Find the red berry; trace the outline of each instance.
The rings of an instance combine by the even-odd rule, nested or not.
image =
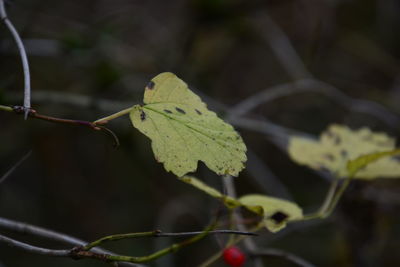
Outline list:
[[[245,255],[239,248],[235,247],[227,247],[223,252],[223,257],[226,264],[231,266],[234,267],[240,267],[244,264],[246,257]]]

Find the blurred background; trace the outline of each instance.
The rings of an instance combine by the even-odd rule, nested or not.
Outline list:
[[[396,0],[295,0],[194,0],[146,1],[140,0],[90,1],[8,0],[7,13],[24,39],[30,62],[34,109],[51,116],[93,121],[142,101],[144,87],[151,78],[163,71],[174,72],[208,103],[209,107],[231,122],[242,135],[248,147],[248,166],[235,181],[238,194],[261,193],[296,201],[307,213],[317,209],[329,187],[329,181],[320,175],[292,162],[285,152],[287,135],[297,133],[317,136],[331,123],[343,123],[355,129],[364,126],[400,137],[400,33],[400,2]],[[128,117],[122,117],[108,124],[120,139],[121,146],[115,150],[110,136],[89,129],[34,120],[24,121],[21,116],[3,112],[0,116],[0,176],[32,149],[32,154],[0,187],[0,216],[41,226],[87,240],[92,240],[109,234],[145,231],[160,229],[164,231],[190,231],[202,229],[221,206],[217,201],[178,180],[155,161],[148,139],[132,127]],[[276,248],[295,254],[318,266],[400,266],[400,180],[381,179],[370,182],[355,182],[346,193],[334,215],[327,220],[295,224],[275,235],[264,230],[255,240],[260,248]],[[21,105],[23,84],[22,68],[16,47],[8,31],[2,24],[0,30],[0,105]],[[176,253],[149,264],[149,266],[196,266],[221,249],[227,238],[208,238]],[[107,266],[101,262],[86,260],[77,261],[28,254],[0,244],[0,266]],[[169,244],[174,240],[149,238],[116,242],[105,246],[115,252],[136,256],[146,255]],[[222,180],[201,164],[196,176],[222,191]],[[260,92],[266,99],[250,110],[242,110],[243,101]],[[282,259],[264,258],[265,266],[295,266]],[[11,235],[44,246],[64,248],[64,246],[43,240]],[[251,258],[244,266],[254,266]],[[213,266],[223,266],[222,260]]]

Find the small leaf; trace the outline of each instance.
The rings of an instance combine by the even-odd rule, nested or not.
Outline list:
[[[246,195],[238,199],[233,198],[225,195],[192,176],[185,176],[178,179],[191,185],[213,197],[222,201],[227,207],[231,209],[243,206],[250,211],[263,217],[263,223],[266,228],[272,232],[276,232],[284,228],[287,222],[293,220],[297,220],[303,218],[302,209],[295,203],[285,200],[277,198],[254,194]]]
[[[253,194],[243,196],[238,199],[241,204],[251,211],[256,213],[261,216],[263,216],[263,222],[265,227],[272,232],[276,232],[284,228],[287,222],[293,220],[297,220],[303,218],[303,213],[301,208],[296,204],[292,202],[278,198],[270,197],[263,195]]]
[[[179,178],[182,181],[189,184],[206,193],[211,196],[220,200],[224,202],[225,205],[229,208],[233,208],[237,207],[241,205],[240,202],[233,198],[223,194],[214,188],[209,186],[196,178],[191,176],[186,176]]]
[[[400,155],[400,149],[396,149],[396,150],[380,152],[361,156],[353,160],[350,160],[347,164],[347,169],[350,177],[354,176],[357,172],[364,168],[368,165],[384,157],[394,156],[396,155]]]
[[[152,148],[157,161],[162,162],[167,171],[171,171],[179,177],[196,170],[198,161],[203,161],[208,168],[220,175],[228,174],[236,177],[242,169],[247,158],[245,154],[246,148],[241,137],[231,126],[222,120],[213,112],[208,110],[205,103],[188,88],[187,84],[172,73],[161,73],[150,81],[145,90],[144,97],[144,106],[137,105],[133,106],[130,116],[133,126],[152,140]]]
[[[328,130],[322,133],[319,140],[314,140],[307,138],[295,136],[291,137],[289,141],[288,152],[293,161],[317,170],[327,170],[336,176],[343,178],[347,177],[351,174],[347,167],[348,160],[354,160],[361,156],[371,154],[388,151],[395,149],[395,140],[384,133],[376,133],[367,128],[363,128],[354,131],[345,126],[339,125],[331,125]],[[379,177],[395,178],[400,176],[400,162],[394,158],[380,158],[363,167],[366,167],[356,172],[354,178],[361,179],[373,179]]]

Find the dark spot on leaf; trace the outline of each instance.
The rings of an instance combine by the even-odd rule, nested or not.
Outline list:
[[[323,172],[328,173],[331,171],[326,167],[323,165],[317,165],[316,168]]]
[[[324,154],[323,157],[328,160],[330,161],[334,161],[335,159],[335,157],[331,154]]]
[[[172,111],[165,109],[164,108],[164,112],[171,114],[172,112]]]
[[[279,224],[280,223],[282,222],[289,217],[287,214],[280,211],[278,211],[276,212],[269,218],[275,221],[275,223]]]
[[[373,138],[372,135],[365,135],[367,136],[364,136],[361,138],[365,141],[372,141]]]
[[[199,110],[195,109],[195,110],[198,115],[202,115],[202,114]]]
[[[375,143],[379,146],[385,147],[386,146],[388,146],[390,149],[392,145],[393,145],[391,140],[387,140],[385,141],[381,142],[377,142]]]
[[[341,138],[338,136],[336,136],[334,140],[335,145],[339,145],[341,142]]]
[[[342,157],[347,157],[348,156],[348,152],[347,151],[343,149],[344,150],[340,150],[342,151],[340,152]]]
[[[140,116],[141,121],[144,121],[146,118],[146,113],[143,111],[141,111]]]
[[[187,114],[186,113],[184,110],[177,107],[174,108],[179,112],[183,114]]]
[[[147,84],[146,88],[150,90],[154,89],[155,83],[152,81],[151,81]]]
[[[334,140],[332,140],[335,145],[339,145],[341,142],[341,140],[340,135],[339,137],[336,133],[329,131],[327,133],[326,131],[326,136]]]
[[[327,136],[329,137],[333,137],[333,134],[329,129],[326,133]]]

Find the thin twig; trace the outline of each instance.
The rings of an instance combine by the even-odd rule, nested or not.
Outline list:
[[[207,236],[209,231],[210,231],[216,226],[216,221],[214,221],[203,231],[196,235],[190,238],[185,240],[178,243],[173,244],[170,246],[155,252],[149,255],[140,257],[122,256],[104,255],[100,255],[100,259],[98,254],[93,255],[92,252],[87,250],[86,247],[77,247],[71,251],[73,256],[77,258],[91,258],[103,260],[109,262],[118,261],[138,263],[147,262],[152,261],[170,253],[174,253],[182,248],[200,240]],[[99,245],[102,242],[98,242]]]
[[[21,242],[5,236],[4,235],[0,235],[0,242],[4,243],[12,247],[14,247],[22,250],[28,252],[35,254],[51,256],[62,257],[68,257],[70,253],[70,250],[61,250],[49,249],[31,245],[23,242]]]
[[[268,44],[283,67],[293,80],[297,79],[308,78],[312,76],[305,66],[302,60],[297,53],[286,34],[283,31],[270,17],[267,12],[258,12],[261,14],[252,15],[250,20],[252,20],[253,24],[261,34],[261,36],[264,40]]]
[[[101,125],[102,124],[98,125],[93,122],[80,120],[67,119],[54,117],[46,115],[40,114],[34,109],[28,109],[28,115],[29,117],[46,121],[55,123],[68,124],[72,125],[79,126],[87,127],[93,130],[102,131],[112,137],[114,141],[114,147],[119,147],[119,142],[118,138],[114,132],[107,128]],[[7,106],[0,105],[0,111],[14,112],[16,114],[25,114],[25,108],[20,106],[7,107]]]
[[[154,230],[156,231],[142,232],[135,233],[117,234],[108,236],[101,238],[86,245],[81,249],[85,250],[89,250],[94,247],[96,247],[105,242],[110,241],[115,241],[123,239],[137,238],[144,237],[183,237],[199,235],[204,233],[204,231],[183,232],[175,233],[164,233],[159,230]],[[211,230],[207,232],[207,235],[214,234],[230,234],[241,235],[256,236],[257,234],[250,232],[246,231],[224,230]]]
[[[149,232],[114,235],[105,237],[90,243],[86,243],[83,241],[49,230],[23,223],[17,222],[4,218],[0,218],[0,227],[15,231],[21,233],[27,233],[76,245],[73,249],[67,250],[57,250],[38,247],[3,236],[0,236],[0,242],[22,249],[29,252],[44,255],[77,258],[75,259],[91,258],[101,260],[107,262],[125,262],[136,263],[152,261],[171,252],[175,252],[181,248],[197,241],[210,234],[226,234],[249,235],[255,235],[255,233],[229,230],[211,230],[215,225],[215,221],[203,231],[175,233],[163,233],[159,231],[153,231]],[[193,237],[160,250],[147,256],[137,257],[126,256],[113,254],[97,247],[106,241],[119,240],[124,238],[145,237],[152,237],[191,236]]]
[[[282,97],[290,96],[294,94],[308,92],[316,93],[325,95],[336,101],[337,104],[341,105],[350,110],[371,115],[377,118],[391,126],[400,124],[400,117],[387,109],[387,108],[380,104],[369,100],[352,98],[343,93],[337,88],[325,82],[314,79],[303,79],[294,82],[281,84],[263,90],[247,98],[236,105],[228,112],[231,119],[242,116],[258,106]]]
[[[226,175],[223,179],[223,183],[226,189],[227,193],[227,195],[231,197],[236,199],[236,191],[233,180],[232,176],[228,175]],[[237,223],[236,224],[237,228],[241,231],[247,231],[246,227],[241,223],[243,219],[239,211],[235,210],[233,214],[233,218]],[[244,244],[247,250],[251,252],[256,250],[258,249],[256,244],[252,238],[247,238],[245,239],[244,240]],[[257,267],[262,267],[264,266],[262,262],[262,260],[257,258],[256,260],[255,258],[254,265]]]
[[[8,18],[3,0],[0,0],[0,17],[12,35],[17,45],[21,60],[23,69],[24,77],[24,99],[23,103],[24,111],[24,115],[25,119],[27,119],[29,111],[31,107],[31,94],[30,77],[30,73],[27,55],[22,41],[17,31],[11,22]]]
[[[77,238],[61,233],[51,230],[29,224],[12,220],[10,219],[0,217],[0,228],[9,230],[14,232],[23,234],[27,234],[38,237],[42,237],[47,239],[56,241],[74,246],[83,246],[87,244],[87,242]],[[103,254],[117,255],[107,250],[97,247],[92,249],[92,252]],[[121,263],[120,265],[128,266],[132,266],[143,267],[144,265],[135,264],[131,263]]]
[[[282,258],[290,262],[302,267],[314,267],[316,266],[303,259],[298,256],[288,252],[276,249],[269,248],[267,249],[263,249],[252,253],[252,256],[256,256],[258,257],[262,256],[273,257],[277,257]]]
[[[32,151],[30,151],[27,153],[16,163],[0,178],[0,184],[2,184],[17,168],[31,155]]]
[[[209,236],[211,234],[230,234],[248,236],[257,236],[258,234],[251,232],[247,231],[227,230],[213,230],[208,232]],[[160,232],[155,235],[157,237],[174,237],[179,236],[179,237],[196,235],[202,233],[202,231],[195,231],[193,232],[188,232],[170,233],[166,233]]]

